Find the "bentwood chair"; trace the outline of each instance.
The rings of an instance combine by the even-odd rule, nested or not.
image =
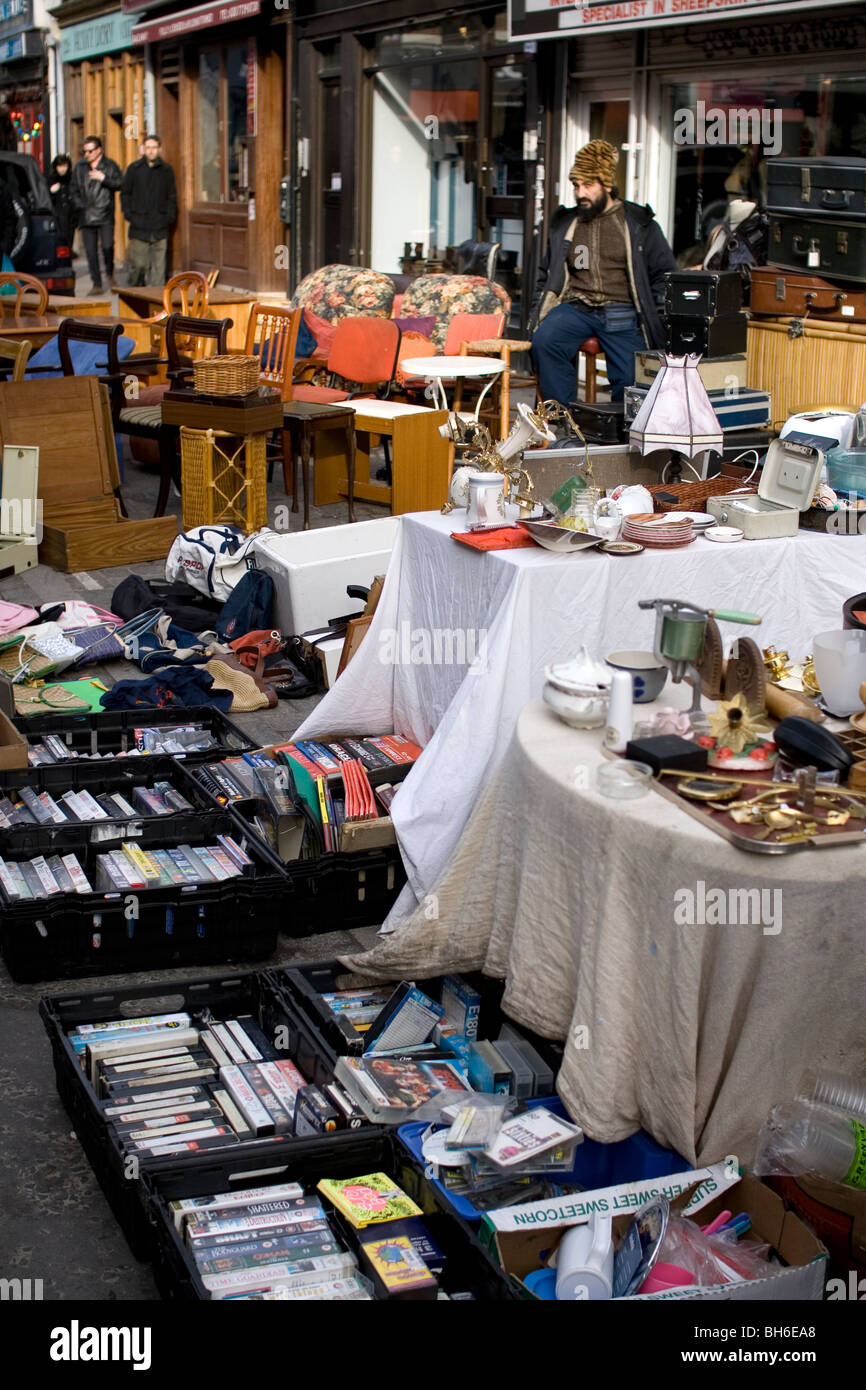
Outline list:
[[[46,313],[49,301],[48,290],[42,281],[33,276],[18,272],[0,272],[0,310],[20,316],[22,312],[41,316]],[[14,286],[15,294],[2,294],[2,286]]]

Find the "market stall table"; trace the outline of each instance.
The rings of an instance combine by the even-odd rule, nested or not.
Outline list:
[[[26,339],[30,341],[34,352],[57,334],[62,317],[55,313],[37,315],[24,313],[19,315],[4,315],[0,321],[0,336],[17,340]]]
[[[403,517],[374,621],[355,659],[297,733],[302,738],[351,732],[399,732],[426,747],[394,804],[393,817],[409,880],[386,923],[395,929],[433,889],[455,850],[485,785],[504,757],[521,708],[542,692],[545,665],[571,658],[583,642],[599,657],[617,648],[652,648],[654,616],[637,608],[639,597],[678,597],[706,607],[756,612],[764,618],[760,629],[725,624],[725,643],[747,636],[789,651],[795,659],[810,653],[814,634],[841,627],[843,600],[863,589],[866,537],[802,531],[793,537],[720,546],[699,538],[685,548],[618,557],[591,551],[562,557],[538,548],[479,554],[451,540],[451,532],[465,528],[465,511],[445,516],[427,512]]]
[[[793,1095],[806,1066],[855,1075],[863,1071],[862,972],[851,967],[859,959],[866,874],[866,844],[807,850],[772,856],[740,851],[653,790],[635,801],[608,800],[595,787],[595,770],[603,762],[601,730],[570,730],[538,699],[523,708],[513,737],[427,904],[403,928],[349,964],[365,973],[395,979],[477,968],[506,981],[503,1008],[519,1023],[566,1044],[556,1089],[593,1140],[611,1144],[642,1128],[698,1164],[734,1155],[751,1163],[757,1131],[771,1106]],[[690,702],[691,689],[669,684],[654,706],[635,707],[641,712]],[[721,890],[722,909],[710,908],[712,890]]]

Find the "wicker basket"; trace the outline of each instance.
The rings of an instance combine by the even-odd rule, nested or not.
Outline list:
[[[260,365],[257,357],[243,354],[222,354],[193,362],[193,369],[195,390],[201,394],[221,396],[245,396],[258,389]]]
[[[746,493],[754,493],[758,490],[754,485],[737,478],[719,476],[705,481],[689,481],[649,486],[648,491],[653,495],[654,511],[661,513],[667,512],[703,510],[707,499],[712,496],[720,496],[735,491]],[[675,495],[678,500],[674,503],[661,501],[658,494]]]

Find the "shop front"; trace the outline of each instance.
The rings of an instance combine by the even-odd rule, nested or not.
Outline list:
[[[404,4],[329,11],[315,3],[299,7],[297,205],[295,279],[328,262],[350,263],[397,274],[441,267],[448,251],[469,240],[499,243],[497,277],[513,298],[512,324],[519,327],[525,316],[523,281],[533,259],[536,212],[547,156],[545,141],[555,98],[555,53],[536,53],[537,44],[508,41],[505,12],[478,9],[454,10],[413,20]]]
[[[89,4],[90,15],[84,19],[85,5],[68,1],[57,14],[60,25],[60,57],[62,62],[65,123],[58,133],[59,149],[68,152],[74,163],[81,158],[85,139],[92,134],[102,139],[106,155],[123,170],[139,156],[139,144],[146,130],[144,51],[132,44],[132,20],[118,10],[108,13],[92,13],[94,6]],[[115,245],[120,259],[125,254],[127,226],[120,209],[119,199],[115,199]]]
[[[866,21],[862,7],[845,0],[834,6],[784,5],[772,0],[729,0],[723,5],[666,0],[620,4],[587,3],[562,9],[536,0],[512,0],[511,35],[567,52],[567,96],[562,115],[562,160],[551,183],[548,212],[561,201],[573,152],[589,138],[604,137],[621,148],[620,187],[625,197],[650,204],[682,264],[692,264],[735,196],[760,200],[766,191],[766,160],[779,156],[866,156],[866,64]]]
[[[33,0],[3,0],[0,4],[0,148],[33,156],[42,168],[45,150],[48,85],[46,79],[46,51],[43,29],[44,15],[35,13]]]
[[[288,255],[279,205],[279,183],[283,174],[285,61],[289,28],[266,12],[260,0],[239,0],[139,16],[133,30],[134,41],[149,45],[156,86],[156,118],[166,157],[176,170],[180,211],[173,258],[174,269],[220,270],[220,285],[274,291],[286,287]]]

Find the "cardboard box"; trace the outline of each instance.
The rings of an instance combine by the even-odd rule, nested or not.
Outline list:
[[[567,1227],[586,1222],[594,1210],[614,1213],[614,1234],[622,1237],[634,1210],[661,1194],[670,1196],[673,1210],[683,1209],[691,1219],[700,1211],[700,1225],[708,1224],[722,1209],[748,1213],[752,1220],[751,1238],[767,1243],[788,1267],[778,1274],[724,1286],[690,1286],[649,1295],[635,1295],[631,1301],[656,1301],[662,1299],[710,1301],[820,1301],[823,1296],[828,1257],[826,1249],[794,1212],[786,1211],[782,1199],[757,1177],[746,1173],[739,1181],[726,1177],[726,1166],[719,1164],[706,1169],[655,1180],[577,1194],[554,1201],[487,1213],[482,1221],[481,1237],[504,1270],[522,1284],[528,1273],[542,1265],[542,1251],[552,1252]]]
[[[0,770],[19,770],[28,768],[28,744],[26,739],[16,728],[5,714],[0,711]]]
[[[814,1174],[806,1174],[796,1178],[779,1176],[767,1178],[768,1185],[781,1196],[787,1208],[797,1213],[809,1226],[829,1250],[828,1300],[841,1297],[856,1298],[866,1295],[866,1285],[852,1293],[849,1288],[852,1271],[855,1285],[866,1278],[866,1191]],[[842,1279],[842,1290],[833,1281]]]

